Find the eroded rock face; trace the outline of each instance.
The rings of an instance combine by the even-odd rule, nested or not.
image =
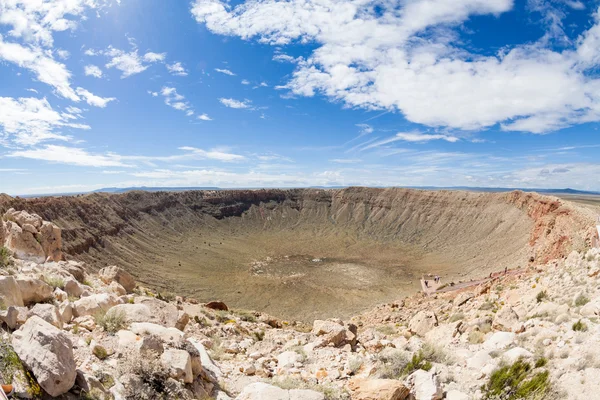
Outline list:
[[[437,377],[434,373],[421,370],[417,370],[410,375],[407,379],[407,383],[410,388],[410,392],[416,400],[441,400],[443,397],[443,391],[440,383]]]
[[[72,344],[67,335],[59,329],[37,316],[31,316],[21,328],[13,333],[12,344],[15,351],[26,367],[31,371],[42,388],[50,395],[55,397],[65,393],[74,385],[76,377],[76,366],[73,354]]]
[[[0,225],[0,245],[2,245],[12,252],[15,258],[42,263],[47,260],[50,261],[60,261],[62,258],[62,249],[61,229],[49,222],[45,221],[37,214],[30,214],[25,211],[17,211],[10,209],[4,214],[3,219]]]

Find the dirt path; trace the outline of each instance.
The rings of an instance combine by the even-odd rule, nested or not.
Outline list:
[[[444,293],[463,289],[471,287],[474,287],[500,277],[514,276],[525,272],[525,269],[512,269],[514,270],[509,270],[505,273],[504,271],[492,274],[485,278],[451,284],[447,284],[440,282],[436,285],[433,280],[429,280],[429,287],[426,287],[423,280],[421,280],[421,284],[423,292],[428,295],[439,293]]]

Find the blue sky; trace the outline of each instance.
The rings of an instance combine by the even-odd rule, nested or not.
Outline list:
[[[600,3],[596,1],[556,0],[339,0],[237,1],[200,0],[186,1],[140,0],[0,0],[0,193],[21,194],[88,191],[104,187],[155,186],[294,187],[318,185],[431,186],[468,186],[600,189],[599,135],[600,107]]]

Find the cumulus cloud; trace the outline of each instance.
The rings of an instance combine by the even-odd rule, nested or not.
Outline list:
[[[197,118],[204,121],[212,121],[212,118],[210,117],[206,114],[202,114],[197,117]]]
[[[188,74],[184,67],[183,66],[180,62],[176,62],[172,64],[167,64],[167,69],[172,75],[181,76],[187,76]]]
[[[217,72],[231,76],[236,76],[236,74],[231,71],[227,69],[223,69],[215,68],[215,72],[216,70]]]
[[[12,0],[1,0],[0,5],[0,24],[12,27],[8,32],[9,36],[39,45],[53,46],[53,32],[71,30],[78,26],[78,21],[87,9],[97,9],[103,6],[106,2],[105,0],[58,0],[36,1]]]
[[[101,78],[103,74],[102,70],[98,67],[94,65],[86,65],[84,68],[84,72],[86,76],[91,76],[97,78]]]
[[[244,78],[241,82],[241,84],[245,85],[249,85],[251,82],[245,79]]]
[[[513,0],[439,0],[372,2],[360,0],[292,0],[284,2],[272,0],[258,0],[233,6],[219,0],[195,0],[191,12],[197,21],[216,34],[239,37],[283,48],[291,43],[314,43],[315,49],[308,58],[299,60],[280,52],[274,56],[276,61],[298,62],[291,78],[284,87],[296,95],[313,96],[318,93],[353,107],[399,111],[410,121],[433,127],[446,127],[465,130],[484,129],[500,123],[504,130],[544,133],[575,124],[600,120],[600,81],[594,73],[600,64],[600,15],[595,11],[595,23],[577,39],[572,47],[556,50],[548,39],[561,36],[562,16],[558,7],[547,8],[547,2],[532,0],[533,6],[538,5],[548,33],[536,42],[508,47],[493,56],[470,53],[452,30],[473,16],[509,12],[513,7]],[[568,6],[581,10],[583,3],[579,1],[566,1]]]
[[[227,107],[237,109],[250,109],[252,108],[250,100],[245,99],[241,101],[235,99],[229,98],[220,98],[219,101],[224,105]]]
[[[159,53],[149,52],[145,54],[144,53],[143,60],[145,61],[151,63],[164,61],[166,57],[166,53]]]
[[[82,111],[73,107],[66,110],[72,114],[62,113],[62,114],[53,109],[49,103],[45,98],[40,99],[36,98],[21,98],[17,99],[8,97],[0,97],[0,138],[0,142],[13,142],[18,145],[35,145],[41,142],[51,140],[61,140],[65,141],[70,139],[70,137],[60,132],[60,129],[66,127],[78,129],[90,129],[89,125],[77,124],[69,122],[73,114],[78,114]]]

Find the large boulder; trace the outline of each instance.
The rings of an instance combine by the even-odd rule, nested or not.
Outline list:
[[[186,350],[169,349],[164,351],[160,358],[162,365],[170,372],[170,376],[185,383],[192,383],[194,379],[192,371],[192,364],[190,355]]]
[[[128,293],[132,292],[136,285],[135,281],[132,275],[123,269],[116,266],[110,266],[100,270],[98,274],[100,278],[104,283],[109,284],[114,281],[120,284]]]
[[[352,391],[352,400],[404,400],[410,395],[410,390],[400,381],[392,379],[375,379],[369,380],[361,379],[357,379],[350,382],[348,386]]]
[[[73,311],[74,316],[79,317],[90,315],[94,315],[100,312],[107,312],[111,308],[120,302],[119,298],[113,294],[101,293],[81,298],[73,303],[74,313]]]
[[[57,328],[62,329],[63,325],[62,317],[59,311],[58,307],[53,304],[44,304],[40,303],[31,308],[29,312],[29,316],[37,316],[41,318],[45,321],[51,324]]]
[[[419,311],[410,321],[408,327],[411,332],[420,336],[424,336],[428,332],[435,327],[438,326],[438,321],[436,316],[433,311]]]
[[[183,332],[175,328],[169,327],[165,327],[157,324],[151,323],[145,323],[142,322],[138,323],[132,323],[129,330],[138,335],[144,336],[151,335],[155,335],[160,338],[164,342],[173,345],[179,343],[183,336]]]
[[[438,378],[434,373],[422,370],[417,370],[408,377],[406,381],[412,395],[417,400],[441,400],[443,397],[443,391]]]
[[[16,280],[11,276],[0,276],[0,305],[3,305],[5,307],[13,306],[20,307],[24,306],[24,304],[20,288]]]
[[[316,336],[320,337],[315,346],[316,347],[322,347],[331,344],[337,347],[346,343],[347,339],[347,332],[342,322],[338,320],[314,320],[312,332]],[[354,338],[354,334],[350,335]]]
[[[519,318],[517,313],[509,306],[505,306],[496,313],[493,322],[492,327],[497,330],[511,332],[516,332],[521,329],[519,328],[523,325],[519,323]]]
[[[118,304],[107,311],[107,316],[112,315],[116,315],[121,314],[124,318],[126,323],[141,322],[149,322],[153,321],[153,316],[149,308],[142,304]]]
[[[12,344],[15,351],[23,363],[33,374],[40,386],[51,396],[59,396],[69,391],[76,381],[76,367],[71,342],[65,333],[37,316],[33,316],[18,330],[12,334]]]
[[[297,389],[287,390],[261,382],[257,382],[246,386],[236,398],[236,400],[315,400],[323,400],[326,398],[322,393],[310,390],[301,390]]]
[[[19,286],[24,304],[33,304],[47,301],[53,298],[53,288],[42,280],[37,279],[29,277],[23,278],[17,278],[17,283]]]

